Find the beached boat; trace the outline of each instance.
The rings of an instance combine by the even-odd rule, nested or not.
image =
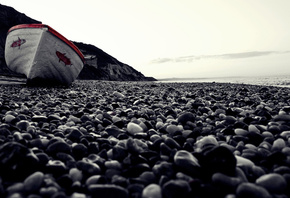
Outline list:
[[[27,84],[32,85],[55,85],[59,84],[66,85],[70,85],[77,77],[83,68],[84,62],[84,56],[77,47],[63,36],[48,25],[40,24],[21,24],[10,28],[7,34],[7,38],[5,48],[5,58],[8,68],[17,73],[24,74],[27,78]]]

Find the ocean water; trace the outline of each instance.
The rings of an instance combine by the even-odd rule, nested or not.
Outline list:
[[[219,77],[199,78],[180,78],[164,79],[160,79],[159,82],[188,82],[186,83],[193,82],[200,82],[198,83],[207,82],[225,83],[246,84],[257,85],[272,86],[285,87],[289,87],[290,89],[290,75],[278,75],[276,76],[257,76],[229,77]]]

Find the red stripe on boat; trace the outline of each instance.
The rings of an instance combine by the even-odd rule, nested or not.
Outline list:
[[[47,28],[49,32],[50,32],[57,37],[63,41],[73,49],[79,56],[84,63],[84,57],[82,53],[72,42],[67,39],[62,35],[55,30],[49,26],[44,24],[21,24],[11,27],[8,31],[8,33],[12,31],[17,29],[30,28]]]

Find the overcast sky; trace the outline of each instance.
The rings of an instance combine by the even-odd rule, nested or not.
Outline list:
[[[11,6],[30,17],[50,26],[70,40],[92,44],[98,47],[122,62],[130,65],[147,76],[152,76],[156,78],[181,77],[209,77],[232,76],[290,74],[290,0],[284,0],[121,0],[52,0],[48,1],[30,0],[1,0],[1,4]]]

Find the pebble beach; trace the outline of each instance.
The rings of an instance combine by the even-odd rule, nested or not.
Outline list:
[[[0,197],[15,198],[146,198],[206,198],[210,197],[221,198],[290,198],[290,88],[282,87],[226,83],[175,83],[84,81],[76,81],[69,87],[28,87],[22,84],[0,84]]]

